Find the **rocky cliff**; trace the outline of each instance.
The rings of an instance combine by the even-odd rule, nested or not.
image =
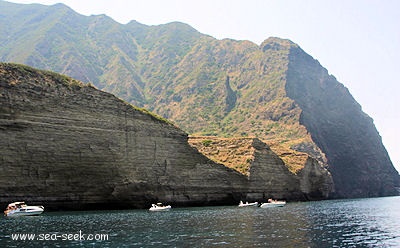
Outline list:
[[[300,170],[294,171],[290,171],[288,167],[285,163],[267,144],[256,138],[230,138],[208,137],[189,137],[189,143],[211,159],[226,166],[234,169],[247,176],[249,183],[249,189],[246,194],[245,198],[250,201],[256,201],[259,199],[273,198],[288,199],[315,200],[328,198],[334,188],[332,177],[326,168],[319,162],[315,159],[309,156],[304,160]]]
[[[4,203],[16,200],[25,200],[29,202],[41,202],[49,208],[89,208],[144,207],[155,201],[169,202],[178,205],[229,203],[237,200],[246,183],[246,179],[238,173],[228,168],[213,162],[188,145],[185,133],[167,122],[135,108],[111,95],[66,77],[43,71],[37,71],[27,67],[8,64],[0,64],[0,141],[1,151],[0,162],[2,170],[0,177],[0,202]]]
[[[332,76],[315,60],[297,46],[291,46],[289,56],[288,72],[286,90],[289,97],[295,100],[302,110],[300,121],[310,133],[314,141],[327,157],[330,171],[334,179],[336,187],[336,196],[345,197],[372,197],[386,195],[398,195],[396,188],[400,186],[399,174],[394,168],[378,132],[375,127],[371,118],[363,112],[360,105],[356,102],[347,89]]]
[[[200,33],[188,25],[176,22],[155,26],[149,26],[133,21],[125,25],[120,24],[105,15],[83,16],[62,4],[50,6],[16,4],[0,1],[0,48],[0,61],[16,62],[69,75],[82,81],[93,83],[97,88],[107,91],[137,106],[144,107],[172,121],[187,133],[199,136],[244,137],[256,137],[265,142],[285,163],[291,172],[301,170],[310,155],[320,163],[328,165],[335,182],[335,197],[350,197],[383,196],[397,194],[396,187],[400,186],[400,176],[393,166],[371,118],[364,113],[345,87],[332,76],[320,64],[291,41],[272,37],[258,45],[248,41],[238,41],[229,39],[219,40]]]
[[[68,77],[45,71],[36,70],[26,66],[11,64],[0,64],[0,144],[1,148],[0,161],[2,172],[0,176],[0,203],[4,204],[17,200],[45,204],[47,208],[87,209],[148,207],[150,203],[158,201],[171,203],[176,206],[187,205],[231,204],[236,203],[250,192],[256,193],[253,197],[260,201],[264,195],[294,199],[306,199],[298,181],[290,177],[290,173],[277,156],[266,164],[260,159],[259,167],[279,166],[272,177],[286,179],[278,184],[262,184],[265,175],[258,171],[250,173],[259,179],[250,179],[234,170],[214,162],[203,155],[189,145],[187,134],[165,120],[133,106],[108,93],[103,92]],[[319,199],[325,198],[329,190],[322,189]]]

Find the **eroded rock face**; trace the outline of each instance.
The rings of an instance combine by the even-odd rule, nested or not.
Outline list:
[[[297,47],[292,47],[290,51],[286,89],[288,96],[295,100],[302,110],[300,121],[310,133],[313,140],[326,156],[330,171],[335,183],[335,197],[369,197],[398,195],[397,188],[400,184],[400,178],[391,161],[371,118],[363,112],[360,105],[356,102],[347,89],[332,76],[313,58]]]
[[[165,120],[136,108],[109,94],[67,77],[50,72],[40,71],[24,66],[12,64],[0,64],[0,141],[1,151],[0,162],[2,170],[0,177],[0,204],[6,204],[12,201],[23,200],[28,202],[45,204],[47,209],[143,208],[156,201],[171,203],[176,206],[193,205],[233,204],[244,198],[261,200],[269,196],[289,199],[305,199],[300,189],[299,179],[292,176],[280,159],[269,150],[268,146],[255,138],[252,145],[255,149],[253,162],[249,178],[234,170],[210,160],[188,144],[188,135]]]
[[[235,171],[213,162],[187,144],[187,134],[171,124],[139,110],[111,95],[62,76],[22,66],[7,64],[0,64],[0,141],[1,151],[0,162],[2,170],[0,177],[0,203],[6,204],[11,201],[24,200],[31,203],[40,202],[50,208],[67,208],[80,209],[97,208],[146,207],[154,201],[172,202],[176,205],[192,205],[232,203],[237,202],[247,179]]]
[[[323,165],[316,159],[309,157],[308,158],[303,168],[297,175],[299,179],[300,185],[300,189],[303,194],[307,200],[315,200],[320,199],[327,198],[334,193],[334,182],[330,173],[328,170],[324,169]]]
[[[21,63],[66,74],[86,82],[92,82],[98,88],[112,93],[135,105],[147,108],[171,120],[189,133],[196,135],[236,136],[254,136],[263,140],[295,171],[302,167],[309,155],[328,165],[337,187],[335,197],[351,197],[384,196],[398,194],[396,189],[400,184],[399,174],[394,168],[370,117],[364,113],[345,87],[332,76],[315,60],[294,43],[289,40],[271,37],[258,45],[249,41],[239,41],[228,39],[219,40],[199,32],[186,24],[176,22],[155,26],[149,26],[133,21],[125,25],[120,24],[105,16],[84,16],[61,4],[49,6],[39,5],[23,5],[0,1],[0,23],[4,28],[0,30],[0,45],[0,60]]]
[[[247,176],[249,182],[247,190],[243,197],[249,201],[257,201],[270,198],[280,199],[303,200],[311,200],[326,199],[333,191],[334,187],[332,178],[327,169],[323,166],[314,158],[308,157],[300,170],[295,173],[290,171],[288,167],[284,162],[267,144],[256,138],[230,138],[208,137],[189,137],[189,143],[211,159],[227,166],[235,169]]]

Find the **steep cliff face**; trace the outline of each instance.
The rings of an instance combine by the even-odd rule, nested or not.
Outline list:
[[[299,179],[300,183],[300,189],[303,193],[307,200],[313,200],[326,198],[334,195],[335,191],[334,182],[330,172],[325,168],[323,168],[320,162],[312,157],[308,157],[305,163],[303,168],[301,169],[297,175]]]
[[[209,159],[188,144],[188,135],[169,122],[126,103],[112,95],[98,90],[73,79],[50,72],[36,70],[26,66],[11,64],[0,64],[0,144],[1,148],[0,162],[3,172],[0,176],[0,204],[5,204],[11,201],[22,200],[44,204],[50,209],[62,208],[83,209],[146,207],[151,203],[157,201],[172,203],[176,206],[189,205],[233,204],[242,199],[256,200],[260,201],[268,197],[302,200],[309,199],[307,191],[302,191],[299,178],[290,172],[279,157],[271,151],[267,145],[256,139],[248,139],[253,150],[249,177]],[[313,183],[309,188],[313,191],[320,192],[318,199],[324,199],[331,190]],[[329,180],[329,174],[321,181]]]
[[[21,63],[66,74],[83,81],[92,83],[98,88],[112,93],[137,106],[144,107],[172,121],[191,135],[201,135],[227,137],[256,137],[266,142],[269,146],[285,163],[291,171],[301,170],[310,155],[321,163],[328,164],[336,183],[336,197],[386,196],[394,194],[399,183],[399,174],[394,168],[371,119],[361,111],[360,107],[344,86],[328,75],[327,71],[291,41],[272,37],[258,45],[248,41],[238,41],[229,39],[219,40],[200,33],[188,25],[176,22],[157,26],[148,26],[133,21],[125,25],[120,24],[105,16],[82,16],[61,3],[51,6],[17,4],[0,1],[0,22],[3,26],[0,30],[0,60]]]
[[[246,178],[233,170],[213,162],[188,145],[186,134],[174,126],[149,114],[143,112],[109,94],[95,89],[72,79],[49,72],[39,71],[24,66],[9,64],[0,64],[0,141],[1,151],[0,162],[2,170],[0,177],[0,204],[16,200],[45,203],[48,208],[90,208],[145,207],[155,201],[172,202],[177,205],[230,203],[237,202],[247,183]]]
[[[371,118],[362,111],[360,105],[356,102],[347,89],[332,76],[328,75],[327,71],[313,58],[294,45],[290,50],[286,89],[288,96],[295,100],[302,110],[300,121],[311,134],[313,140],[325,154],[335,183],[336,197],[368,197],[399,194],[396,189],[400,184],[400,177],[392,164],[385,148]]]
[[[274,198],[283,199],[310,200],[327,199],[334,189],[333,181],[331,176],[327,169],[322,166],[315,158],[308,157],[302,166],[302,169],[295,172],[291,172],[285,163],[267,144],[256,138],[230,138],[208,137],[189,137],[189,143],[211,159],[234,169],[247,176],[249,183],[249,187],[244,197],[249,201],[258,201],[261,199]]]

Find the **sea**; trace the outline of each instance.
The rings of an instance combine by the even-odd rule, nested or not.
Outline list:
[[[289,202],[283,207],[266,209],[255,207],[240,208],[236,206],[173,208],[166,212],[151,212],[147,210],[80,211],[68,212],[46,212],[39,216],[26,217],[0,217],[0,247],[297,247],[400,247],[400,197],[335,200],[308,202]]]

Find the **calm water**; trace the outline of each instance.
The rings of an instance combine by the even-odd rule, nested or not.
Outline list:
[[[0,218],[0,247],[182,247],[400,247],[400,197],[312,202],[302,203],[288,203],[285,207],[268,209],[254,208],[239,208],[234,206],[222,207],[186,208],[175,208],[168,212],[149,212],[145,210],[115,211],[69,212],[46,213],[40,216],[34,217]],[[83,235],[94,234],[108,234],[108,240],[89,241],[85,240],[77,241],[59,240],[68,238],[67,234],[79,236],[79,230]],[[35,238],[46,239],[45,233],[48,239],[59,239],[44,241],[18,241],[12,240],[12,235],[17,233],[29,233],[36,234]]]

